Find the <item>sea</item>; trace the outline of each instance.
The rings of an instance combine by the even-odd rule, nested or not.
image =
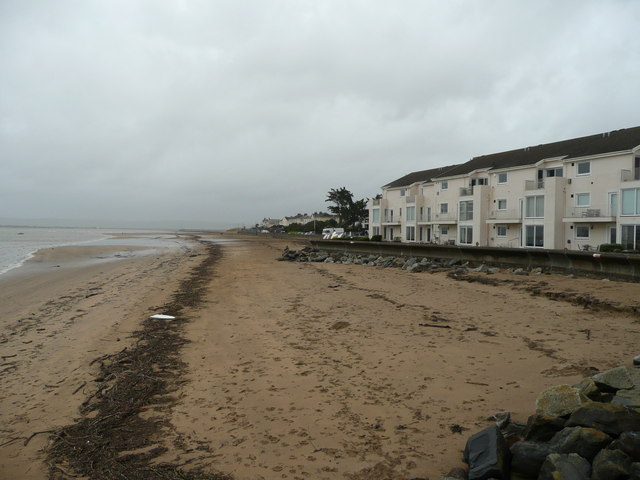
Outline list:
[[[173,245],[184,242],[171,232],[145,232],[139,229],[135,230],[102,229],[96,228],[35,227],[12,227],[0,226],[0,276],[20,267],[40,249],[59,246],[88,244],[95,245],[135,245],[151,247]],[[117,236],[127,236],[118,240]]]

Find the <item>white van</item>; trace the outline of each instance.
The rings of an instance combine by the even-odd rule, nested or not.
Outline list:
[[[322,238],[324,239],[328,239],[341,238],[345,235],[344,228],[325,228],[322,232]]]

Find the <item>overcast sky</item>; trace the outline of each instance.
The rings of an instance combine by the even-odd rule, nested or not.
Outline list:
[[[382,185],[413,171],[465,161],[474,156],[640,125],[640,1],[577,1],[259,0],[0,0],[0,219],[88,219],[98,224],[149,222],[198,227],[250,225],[264,218],[324,210],[328,189],[345,186],[358,198],[374,196]]]

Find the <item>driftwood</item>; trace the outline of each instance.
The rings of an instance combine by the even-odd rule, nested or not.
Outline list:
[[[424,327],[442,328],[447,329],[451,329],[451,326],[447,325],[430,324],[426,323],[420,323],[419,326]]]

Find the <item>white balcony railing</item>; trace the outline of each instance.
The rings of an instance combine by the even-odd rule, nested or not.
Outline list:
[[[415,204],[416,200],[416,196],[415,195],[405,196],[406,202],[408,204]]]
[[[513,208],[515,209],[497,210],[491,210],[488,218],[491,220],[514,220],[521,219],[521,214],[520,209]]]
[[[609,206],[603,205],[596,205],[592,206],[580,207],[572,206],[566,208],[565,215],[566,218],[577,218],[582,219],[587,218],[591,218],[595,219],[605,217],[609,217],[616,216],[616,212],[612,212]]]
[[[544,180],[526,180],[525,183],[525,190],[536,190],[543,189],[544,187]]]
[[[640,180],[640,168],[635,167],[637,168],[629,169],[622,169],[621,172],[621,181],[624,182],[635,181]]]
[[[473,186],[469,186],[471,187],[461,187],[460,190],[460,196],[469,196],[473,195]]]
[[[373,206],[379,206],[381,202],[381,200],[379,199],[373,199],[372,202],[373,202]]]
[[[437,213],[433,215],[434,219],[434,221],[456,221],[457,217],[457,215],[453,212],[449,212],[447,213]]]

